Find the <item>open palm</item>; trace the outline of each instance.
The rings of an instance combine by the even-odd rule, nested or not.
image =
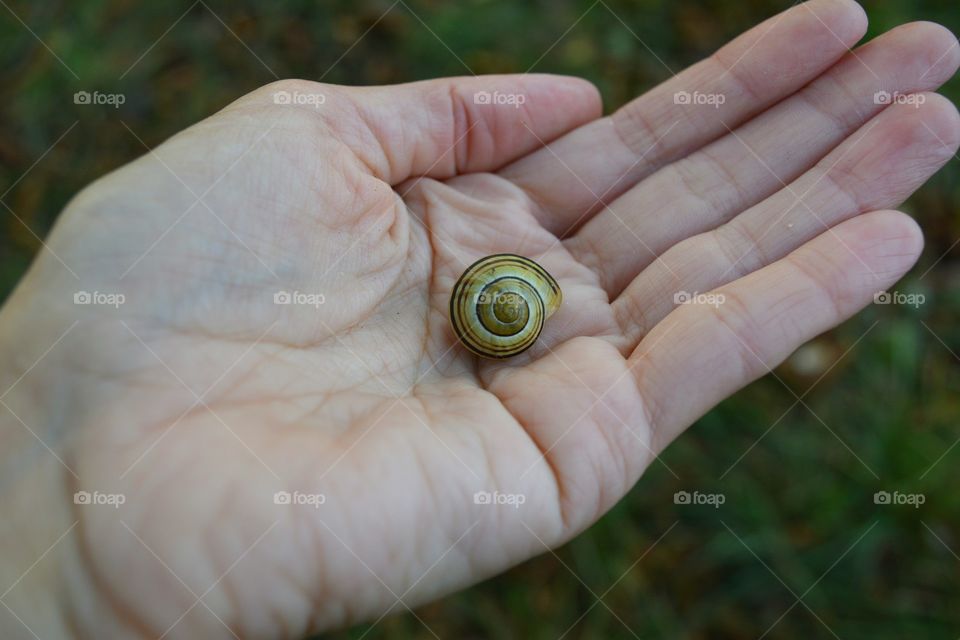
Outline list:
[[[484,578],[569,539],[614,505],[669,442],[719,400],[772,368],[803,342],[854,314],[911,268],[923,244],[916,223],[894,208],[954,154],[960,137],[956,110],[932,91],[954,73],[960,57],[954,37],[934,24],[907,24],[850,53],[867,26],[859,6],[840,0],[815,0],[774,18],[604,119],[596,91],[583,80],[537,75],[445,79],[392,87],[350,88],[289,80],[257,90],[86,189],[68,206],[42,255],[0,314],[6,382],[1,495],[4,512],[25,514],[0,540],[25,561],[8,572],[15,578],[57,540],[55,567],[28,573],[7,597],[10,635],[46,632],[104,637],[296,637],[419,603]],[[565,301],[532,349],[507,361],[480,361],[457,344],[446,317],[451,286],[466,266],[482,256],[505,251],[540,262],[560,283]],[[30,618],[29,601],[53,575],[59,616]],[[122,505],[75,502],[74,493],[121,497]],[[91,304],[74,304],[79,291],[92,293]],[[42,496],[45,516],[34,515],[36,496]]]

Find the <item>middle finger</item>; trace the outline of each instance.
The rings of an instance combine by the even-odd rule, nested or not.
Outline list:
[[[885,107],[882,100],[875,99],[878,90],[893,95],[936,89],[956,71],[960,58],[956,40],[947,29],[931,23],[912,23],[892,30],[851,53],[806,88],[698,152],[663,168],[621,196],[588,222],[580,232],[566,242],[575,258],[594,268],[612,299],[644,268],[678,241],[721,225],[741,211],[763,200],[803,172]]]

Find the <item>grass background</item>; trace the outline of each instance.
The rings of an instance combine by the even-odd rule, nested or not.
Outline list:
[[[464,592],[417,610],[417,616],[441,638],[744,638],[766,636],[773,638],[956,638],[960,633],[960,496],[955,488],[960,384],[960,246],[958,161],[954,160],[904,207],[922,222],[929,242],[921,262],[896,289],[925,294],[922,307],[873,306],[843,326],[806,346],[775,372],[722,404],[672,447],[613,511],[573,543]],[[0,13],[0,65],[0,190],[0,299],[5,299],[41,247],[39,242],[71,195],[92,180],[144,152],[122,121],[151,146],[279,75],[350,84],[390,83],[462,73],[545,71],[584,76],[599,85],[609,111],[671,74],[707,54],[742,30],[788,5],[770,0],[630,0],[448,1],[409,0],[390,9],[393,0],[144,2],[106,1],[10,2]],[[960,12],[951,1],[887,0],[865,4],[871,19],[869,38],[907,20],[932,19],[960,32]],[[409,612],[331,636],[337,638],[413,638],[432,636]],[[119,109],[73,105],[74,91],[124,92],[128,101]],[[677,490],[724,493],[722,507],[674,505]],[[874,505],[877,490],[925,494],[922,507]],[[960,85],[955,80],[943,90],[956,101]]]

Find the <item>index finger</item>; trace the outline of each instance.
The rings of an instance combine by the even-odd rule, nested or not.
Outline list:
[[[862,8],[852,0],[811,0],[771,18],[733,40],[708,58],[692,66],[617,110],[613,115],[585,124],[537,151],[505,167],[499,174],[523,188],[536,205],[536,214],[546,228],[562,238],[596,211],[654,170],[697,149],[804,86],[840,59],[866,32],[867,20]]]

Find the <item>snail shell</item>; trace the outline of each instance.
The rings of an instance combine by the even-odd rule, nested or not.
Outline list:
[[[540,334],[545,320],[560,307],[562,299],[561,291],[555,279],[534,261],[514,254],[496,254],[481,259],[466,269],[454,286],[450,300],[450,320],[455,334],[462,344],[476,355],[489,358],[506,358],[520,353],[532,346]]]

